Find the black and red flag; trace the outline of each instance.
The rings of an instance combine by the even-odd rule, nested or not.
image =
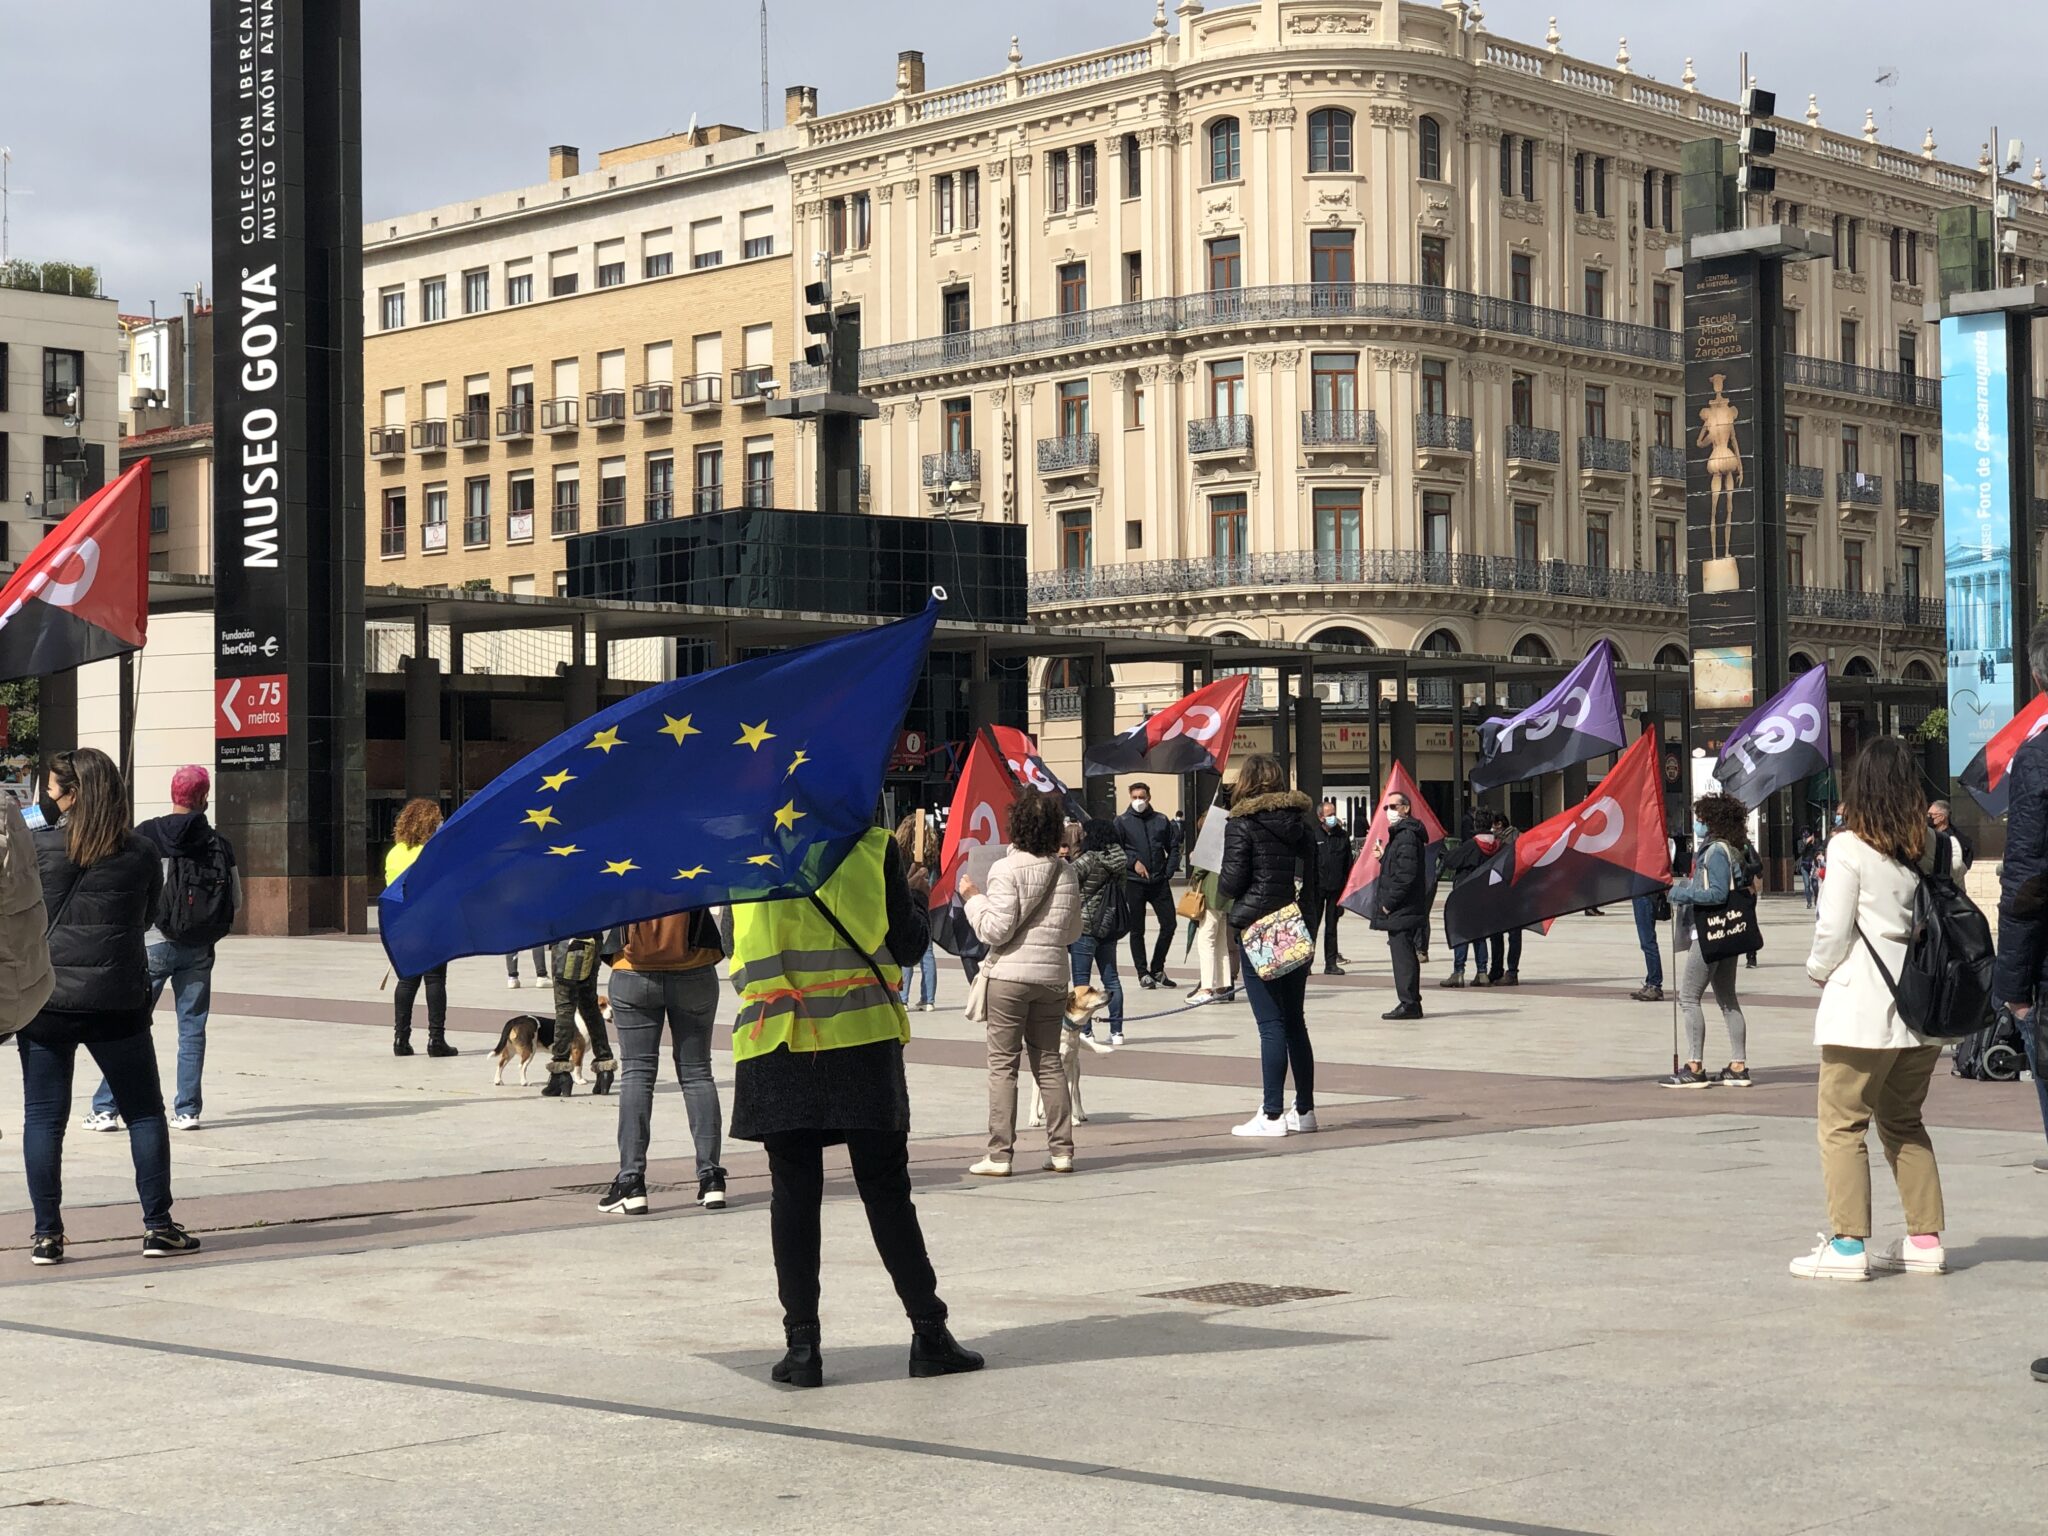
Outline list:
[[[1990,817],[1998,818],[2006,815],[2009,793],[2006,778],[2014,756],[2021,745],[2048,727],[2048,692],[2037,695],[1980,750],[1963,771],[1960,781]]]
[[[1339,902],[1343,909],[1367,918],[1377,915],[1377,887],[1389,830],[1388,801],[1397,794],[1404,797],[1421,823],[1425,833],[1424,883],[1433,890],[1436,882],[1446,832],[1405,767],[1397,760],[1392,766],[1373,819],[1363,840]]]
[[[40,676],[141,649],[146,641],[148,610],[148,554],[151,465],[146,457],[86,500],[42,539],[0,591],[0,680]]]
[[[1455,889],[1445,907],[1446,938],[1454,945],[1549,921],[1558,916],[1660,890],[1670,883],[1670,867],[1658,746],[1655,736],[1643,735],[1619,757],[1614,766],[1582,803],[1520,834]]]
[[[1082,771],[1087,778],[1145,772],[1172,774],[1195,772],[1224,773],[1249,681],[1249,674],[1236,674],[1219,680],[1191,693],[1109,742],[1087,747]]]
[[[928,898],[932,943],[949,954],[978,958],[986,951],[966,920],[963,900],[958,893],[958,878],[978,849],[1007,849],[1009,808],[1025,793],[1008,768],[989,731],[974,739],[956,784],[945,827],[940,856],[940,870]]]
[[[992,724],[989,728],[1011,774],[1022,787],[1044,793],[1058,794],[1063,800],[1069,816],[1080,821],[1088,819],[1087,807],[1044,761],[1035,741],[1028,733],[1018,728]]]

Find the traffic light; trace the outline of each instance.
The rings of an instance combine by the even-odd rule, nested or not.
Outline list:
[[[809,336],[820,339],[811,341],[804,349],[804,362],[815,368],[827,367],[830,356],[833,320],[828,287],[825,282],[814,281],[805,284],[804,297],[807,308],[804,317],[805,331]]]
[[[1751,85],[1744,91],[1741,103],[1742,122],[1738,148],[1737,190],[1740,195],[1768,195],[1776,189],[1777,168],[1761,163],[1777,152],[1777,132],[1764,121],[1775,114],[1775,93]]]

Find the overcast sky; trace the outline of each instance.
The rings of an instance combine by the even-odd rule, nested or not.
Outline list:
[[[364,0],[365,213],[372,218],[543,180],[547,146],[572,142],[588,153],[682,128],[690,118],[758,125],[760,74],[755,0]],[[14,150],[11,254],[96,264],[125,311],[174,306],[180,291],[208,277],[207,0],[0,0],[0,143]],[[2004,135],[2025,137],[2029,155],[2048,151],[2048,111],[2037,78],[2048,49],[2048,4],[2027,0],[1986,13],[1999,41],[1984,51],[1960,25],[1931,31],[1923,0],[1724,0],[1710,8],[1647,0],[1488,0],[1487,25],[1495,34],[1539,44],[1555,10],[1567,52],[1605,63],[1626,31],[1636,72],[1675,82],[1691,54],[1707,89],[1731,94],[1739,49],[1750,48],[1752,70],[1795,119],[1817,91],[1827,127],[1856,132],[1872,106],[1885,139],[1915,148],[1931,123],[1944,156],[1972,163],[1994,117]],[[785,84],[816,84],[827,113],[888,97],[898,49],[923,48],[932,86],[1000,71],[1012,32],[1031,63],[1146,35],[1154,0],[771,0],[770,75],[777,118]]]

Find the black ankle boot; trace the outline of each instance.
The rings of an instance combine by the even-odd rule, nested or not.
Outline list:
[[[771,1369],[771,1377],[774,1382],[805,1388],[822,1387],[823,1381],[819,1325],[786,1325],[787,1350],[783,1358]]]
[[[397,1025],[394,1031],[393,1052],[396,1057],[408,1057],[415,1054],[411,1041],[411,1029],[409,1025]]]
[[[595,1095],[609,1095],[612,1091],[616,1074],[616,1059],[607,1058],[594,1066],[594,1080],[591,1092]]]
[[[546,1097],[568,1097],[573,1095],[573,1080],[570,1073],[566,1071],[557,1072],[551,1071],[541,1096]]]
[[[964,1348],[951,1335],[945,1320],[941,1319],[915,1322],[908,1371],[910,1378],[921,1378],[979,1371],[985,1366],[984,1357],[977,1352]]]
[[[430,1027],[428,1037],[427,1055],[434,1058],[459,1056],[459,1050],[447,1042],[443,1028]]]

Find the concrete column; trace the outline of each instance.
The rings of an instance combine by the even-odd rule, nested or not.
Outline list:
[[[1292,729],[1292,702],[1288,689],[1288,672],[1284,668],[1278,670],[1276,710],[1273,726],[1273,751],[1280,761],[1283,779],[1291,775],[1293,760],[1291,737]]]
[[[598,668],[587,664],[573,664],[565,669],[563,680],[563,729],[569,729],[595,714],[600,706]]]
[[[1314,695],[1312,687],[1305,687],[1295,702],[1296,786],[1313,800],[1319,801],[1323,792],[1322,717],[1322,702]]]
[[[1391,759],[1402,765],[1413,776],[1417,771],[1417,706],[1408,696],[1405,679],[1401,685],[1401,695],[1386,706],[1390,732]],[[1384,794],[1384,783],[1375,787],[1380,793]]]
[[[1113,685],[1106,682],[1092,682],[1082,689],[1081,701],[1083,746],[1105,742],[1116,736],[1116,697]],[[1106,776],[1086,779],[1082,793],[1092,817],[1109,817],[1115,814],[1115,779]]]
[[[1584,799],[1589,791],[1587,767],[1583,762],[1567,766],[1562,773],[1562,790],[1563,798],[1559,810],[1575,805]]]
[[[405,684],[404,790],[408,799],[421,797],[439,800],[443,788],[442,757],[442,713],[443,685],[439,661],[429,656],[418,654],[402,659]]]

